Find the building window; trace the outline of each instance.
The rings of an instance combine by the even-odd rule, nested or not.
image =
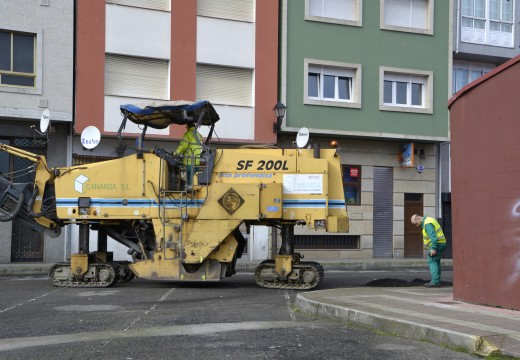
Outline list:
[[[362,0],[306,0],[305,20],[342,24],[345,25],[358,26],[362,26]]]
[[[7,31],[0,31],[0,84],[10,86],[35,88],[35,83],[36,73],[35,68],[36,38],[35,34],[22,33]]]
[[[105,95],[135,97],[139,98],[162,99],[168,99],[168,86],[169,82],[168,69],[168,61],[164,60],[107,54],[105,62]]]
[[[305,70],[304,104],[330,106],[351,107],[360,108],[360,99],[361,65],[336,62],[313,60],[306,59],[304,65]]]
[[[343,184],[345,200],[347,205],[361,205],[361,166],[357,165],[342,165],[343,179]]]
[[[380,76],[381,80],[380,93],[380,110],[412,112],[432,113],[433,73],[431,72],[381,67]]]
[[[382,29],[397,31],[413,32],[433,35],[433,28],[434,0],[381,0],[380,7],[381,18],[380,20]]]
[[[496,46],[513,47],[514,20],[513,0],[462,0],[461,19],[461,41],[465,42],[486,44]]]
[[[249,107],[253,105],[252,97],[253,95],[253,70],[240,68],[229,67],[201,64],[197,64],[196,75],[196,95],[197,99],[205,99],[215,104],[226,105],[231,105]]]
[[[464,86],[486,74],[496,67],[492,64],[488,64],[474,63],[459,61],[455,61],[453,64],[452,85],[452,92],[453,94],[461,90]]]

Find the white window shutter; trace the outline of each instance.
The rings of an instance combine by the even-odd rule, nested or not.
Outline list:
[[[157,10],[166,11],[170,11],[170,0],[106,0],[106,3],[121,5],[138,7]]]
[[[125,96],[158,99],[168,99],[168,61],[164,60],[140,58],[107,54],[105,66],[105,95]]]
[[[208,100],[213,103],[218,104],[234,105],[239,106],[252,106],[252,97],[253,71],[250,69],[245,69],[208,65],[198,64],[196,74],[196,85],[197,89],[196,94],[197,99],[202,100]]]
[[[384,7],[384,22],[388,25],[408,27],[410,26],[410,12],[411,0],[385,0]]]
[[[418,1],[416,0],[412,2],[411,23],[411,27],[415,28],[426,29],[427,27],[426,19],[427,17],[427,7],[428,5],[426,0],[420,0]]]
[[[309,0],[309,15],[313,16],[331,18],[336,19],[351,20],[356,21],[356,0]]]
[[[355,9],[356,7],[355,0],[325,0],[324,5],[324,9],[323,16],[330,18],[335,18],[347,20],[355,20]]]
[[[227,19],[248,22],[254,22],[254,0],[197,0],[197,13],[199,16],[203,16]]]

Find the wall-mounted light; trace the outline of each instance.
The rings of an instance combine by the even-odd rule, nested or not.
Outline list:
[[[282,103],[280,102],[276,102],[278,103],[274,106],[273,110],[275,113],[277,119],[275,123],[273,123],[273,132],[276,133],[280,130],[281,125],[286,112],[287,107]]]

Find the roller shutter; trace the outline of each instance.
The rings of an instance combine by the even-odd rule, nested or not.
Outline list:
[[[197,14],[200,16],[213,17],[248,22],[253,22],[253,12],[254,0],[197,0]]]
[[[157,10],[166,11],[170,11],[170,0],[106,0],[106,3],[113,4],[129,6],[138,7]]]
[[[446,238],[447,246],[443,254],[443,258],[452,259],[453,257],[453,249],[452,226],[452,216],[451,197],[451,193],[442,193],[442,213],[443,215],[442,220],[442,224],[443,232]]]
[[[393,168],[374,167],[373,213],[373,254],[374,258],[393,258]]]
[[[204,99],[216,104],[221,104],[241,106],[252,106],[252,94],[253,72],[251,69],[246,69],[197,64],[196,77],[197,99]]]
[[[141,58],[106,54],[105,79],[105,95],[111,95],[137,97],[157,99],[167,99],[168,93],[168,61],[164,60]]]

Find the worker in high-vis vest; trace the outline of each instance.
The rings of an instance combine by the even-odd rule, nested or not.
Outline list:
[[[199,166],[202,149],[202,142],[203,140],[201,135],[195,128],[194,124],[190,123],[186,125],[186,131],[183,136],[183,138],[180,142],[179,145],[174,154],[184,156],[182,161],[186,168],[187,173],[186,180],[186,185],[190,187],[193,183],[193,176],[195,172],[197,166]]]
[[[421,226],[424,246],[428,251],[428,264],[431,275],[431,282],[425,283],[425,287],[441,287],[441,258],[443,253],[446,248],[446,238],[440,225],[435,218],[425,217],[415,214],[411,218],[411,223],[417,226]]]

